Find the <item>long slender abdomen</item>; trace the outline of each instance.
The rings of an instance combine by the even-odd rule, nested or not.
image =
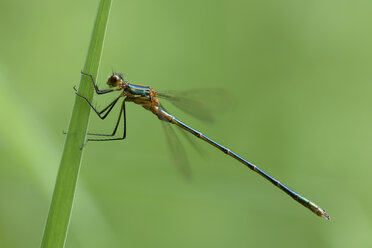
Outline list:
[[[234,158],[262,176],[290,196],[295,200],[310,210],[317,215],[324,218],[329,220],[330,218],[326,212],[321,208],[311,201],[300,195],[295,192],[259,168],[257,166],[241,157],[227,148],[221,145],[204,135],[200,132],[188,126],[177,119],[165,111],[160,108],[158,115],[160,119],[164,120],[176,125],[189,132],[193,134],[197,137],[203,140],[217,148],[226,154]]]

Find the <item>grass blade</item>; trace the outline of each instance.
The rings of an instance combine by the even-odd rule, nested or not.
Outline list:
[[[89,105],[80,97],[76,97],[68,131],[61,160],[48,217],[41,245],[42,248],[60,248],[64,247],[67,234],[74,196],[79,172],[82,153],[81,147],[84,143],[85,139],[90,111]],[[95,77],[97,76],[103,45],[111,4],[111,0],[101,0],[98,9],[84,68],[83,71],[91,74]],[[88,77],[82,75],[79,87],[79,92],[90,100],[93,98],[93,88]]]

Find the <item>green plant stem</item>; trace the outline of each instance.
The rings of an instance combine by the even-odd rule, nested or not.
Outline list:
[[[76,97],[74,106],[66,139],[51,203],[42,241],[41,248],[60,248],[64,247],[68,229],[77,181],[80,168],[82,153],[81,147],[84,143],[87,129],[90,111],[89,105],[80,97]],[[104,39],[111,5],[111,0],[101,0],[98,9],[84,68],[84,72],[91,74],[95,77],[97,76],[102,52]],[[93,89],[89,77],[82,76],[79,86],[79,93],[91,100],[93,96]]]

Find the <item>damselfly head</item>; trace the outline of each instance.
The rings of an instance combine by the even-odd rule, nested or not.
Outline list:
[[[119,85],[119,84],[121,84],[119,83],[124,81],[124,78],[122,74],[120,73],[113,73],[115,74],[111,75],[107,81],[107,85],[110,87],[115,87]]]

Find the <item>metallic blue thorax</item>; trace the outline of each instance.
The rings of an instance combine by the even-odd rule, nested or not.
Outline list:
[[[151,89],[149,87],[140,85],[132,84],[128,83],[129,88],[129,92],[134,95],[136,96],[140,96],[150,98],[150,91]]]

